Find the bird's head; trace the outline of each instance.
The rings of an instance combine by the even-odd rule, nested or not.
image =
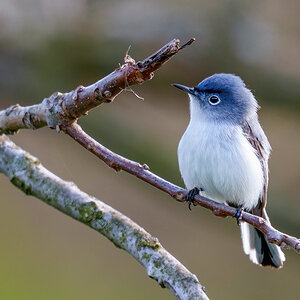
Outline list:
[[[252,93],[245,85],[242,79],[238,76],[231,74],[219,73],[221,74],[215,74],[205,79],[195,87],[188,87],[178,84],[174,84],[172,85],[188,93],[191,100],[191,118],[199,118],[211,121],[229,122],[234,124],[243,122],[248,119],[251,115],[255,114],[258,108],[258,104]]]

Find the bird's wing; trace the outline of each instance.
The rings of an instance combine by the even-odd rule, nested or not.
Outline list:
[[[256,154],[260,161],[263,170],[264,178],[264,185],[262,194],[257,206],[253,209],[253,213],[256,215],[262,216],[264,207],[265,208],[267,201],[268,177],[268,161],[271,149],[271,147],[265,134],[259,123],[257,116],[256,116],[246,121],[243,126],[243,132],[249,142],[255,150]]]

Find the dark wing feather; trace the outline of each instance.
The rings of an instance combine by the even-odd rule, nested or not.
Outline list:
[[[265,134],[259,123],[257,115],[252,118],[244,123],[243,128],[243,132],[249,142],[255,150],[256,154],[260,161],[263,170],[264,178],[264,183],[263,192],[261,196],[260,200],[257,206],[253,210],[253,214],[257,215],[262,216],[263,210],[265,208],[267,201],[268,177],[268,161],[271,149],[271,147]]]
[[[277,245],[269,243],[266,237],[257,229],[246,223],[241,223],[241,229],[244,248],[245,253],[249,255],[251,261],[263,266],[269,266],[277,268],[281,268],[285,259],[285,256]],[[268,177],[268,160],[271,149],[270,145],[258,121],[257,114],[251,119],[246,121],[243,126],[243,131],[249,142],[255,150],[261,164],[264,176],[264,185],[261,197],[260,198],[256,207],[252,209],[252,214],[262,217],[270,224],[265,208],[267,201]]]

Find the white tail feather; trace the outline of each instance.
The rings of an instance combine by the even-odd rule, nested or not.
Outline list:
[[[271,266],[277,268],[281,268],[285,260],[285,256],[281,249],[276,245],[268,242],[264,235],[259,231],[252,226],[245,222],[241,222],[240,226],[241,230],[241,234],[244,252],[248,255],[251,261],[256,264],[264,266]],[[270,222],[265,210],[264,209],[263,214],[264,219],[270,224]]]

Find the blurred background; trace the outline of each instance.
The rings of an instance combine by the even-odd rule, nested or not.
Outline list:
[[[172,182],[183,186],[177,164],[177,144],[188,123],[189,117],[187,96],[169,85],[174,82],[192,86],[215,72],[228,72],[240,75],[254,92],[261,106],[260,120],[273,148],[270,164],[270,181],[268,211],[273,224],[278,230],[300,237],[300,209],[299,192],[300,164],[299,160],[300,146],[299,132],[300,128],[300,2],[296,0],[235,1],[229,0],[216,1],[140,0],[124,1],[60,0],[0,0],[0,110],[16,103],[27,105],[38,103],[56,91],[70,91],[80,84],[88,85],[115,69],[121,62],[130,44],[130,55],[137,60],[143,59],[175,37],[184,42],[194,35],[196,41],[160,69],[151,81],[132,89],[146,100],[142,101],[129,92],[124,92],[111,104],[102,105],[80,120],[82,127],[100,142],[114,151],[129,158],[149,165],[152,171]],[[73,181],[84,191],[97,197],[127,215],[159,239],[162,244],[192,272],[196,274],[212,299],[300,299],[300,256],[291,250],[285,251],[287,258],[284,268],[278,271],[261,268],[252,264],[243,253],[238,229],[234,220],[217,218],[205,209],[198,207],[189,212],[186,205],[178,203],[163,193],[124,172],[116,173],[66,136],[46,128],[36,131],[23,130],[11,139],[40,159],[44,166],[64,179]],[[14,187],[5,176],[0,175],[0,222],[0,299],[174,299],[171,293],[148,278],[144,269],[126,253],[97,233],[32,197],[28,197]]]

